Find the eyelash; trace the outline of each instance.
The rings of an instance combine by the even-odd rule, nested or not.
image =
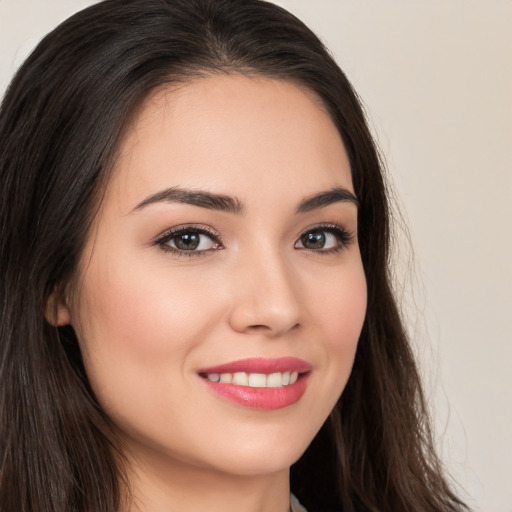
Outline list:
[[[323,232],[331,234],[335,236],[337,240],[337,245],[328,249],[317,249],[319,250],[303,248],[318,255],[327,255],[339,252],[346,248],[355,240],[355,234],[335,224],[321,224],[307,229],[300,235],[296,243],[304,236],[309,233],[316,232]]]
[[[159,246],[164,252],[172,253],[178,256],[189,257],[197,257],[204,256],[209,251],[222,249],[222,239],[220,235],[206,226],[197,227],[199,226],[188,225],[170,229],[155,241],[155,245]],[[181,250],[168,245],[171,240],[183,234],[193,234],[204,235],[214,242],[216,246],[215,248],[204,250]]]
[[[223,249],[221,236],[216,232],[205,226],[196,226],[190,225],[171,229],[166,232],[155,241],[154,245],[158,246],[162,251],[181,257],[199,257],[204,256],[209,252]],[[335,236],[338,244],[334,247],[326,249],[309,249],[305,247],[299,249],[322,255],[332,254],[340,251],[344,249],[354,241],[355,235],[340,226],[333,224],[323,224],[309,228],[302,232],[295,243],[296,245],[307,233],[320,232],[328,233]],[[181,250],[170,246],[169,242],[178,236],[184,234],[194,234],[207,236],[216,246],[205,250]]]

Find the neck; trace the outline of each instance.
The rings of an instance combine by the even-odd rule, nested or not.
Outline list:
[[[130,459],[127,474],[129,489],[125,494],[124,505],[121,512],[193,512],[240,512],[290,512],[290,502],[289,469],[262,475],[236,475],[213,468],[204,468],[174,460],[164,460],[156,456],[150,460]]]

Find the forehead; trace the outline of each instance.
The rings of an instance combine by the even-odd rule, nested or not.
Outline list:
[[[276,187],[301,195],[306,184],[319,190],[338,185],[352,190],[350,167],[340,135],[320,101],[312,92],[287,81],[239,75],[214,75],[154,91],[143,102],[122,139],[111,179],[111,185],[127,202],[134,203],[144,194],[172,186],[183,186],[233,194],[240,197],[253,196],[256,191],[274,196]]]

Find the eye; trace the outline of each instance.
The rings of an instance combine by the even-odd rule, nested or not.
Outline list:
[[[214,250],[222,248],[219,235],[203,227],[190,227],[181,227],[168,231],[160,238],[155,242],[163,251],[173,252],[180,255],[195,256],[203,254],[207,251]]]
[[[339,226],[333,225],[326,226],[318,226],[303,233],[299,238],[295,244],[295,248],[321,252],[326,253],[335,252],[344,248],[354,239],[353,235]]]

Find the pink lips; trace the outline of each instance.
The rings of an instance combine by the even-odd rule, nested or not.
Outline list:
[[[292,357],[274,359],[258,358],[250,358],[201,369],[198,372],[209,389],[224,398],[239,405],[251,408],[265,410],[272,410],[284,408],[298,401],[305,392],[312,365],[300,359]],[[238,372],[265,374],[291,372],[299,372],[299,377],[295,383],[279,387],[252,387],[211,381],[206,378],[207,374],[239,373]]]

